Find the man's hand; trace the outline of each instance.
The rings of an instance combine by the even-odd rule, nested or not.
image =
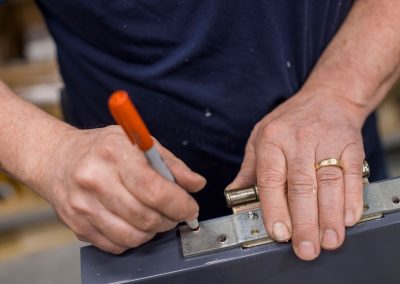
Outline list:
[[[277,241],[287,241],[292,238],[294,250],[298,257],[305,260],[315,259],[320,254],[320,247],[327,249],[337,249],[344,241],[345,226],[353,226],[360,218],[363,210],[362,189],[362,166],[364,155],[361,134],[362,119],[357,114],[356,108],[343,99],[321,93],[304,92],[297,94],[261,120],[255,127],[248,142],[244,159],[240,172],[229,188],[239,188],[257,183],[266,229],[271,237]],[[325,167],[315,170],[315,163],[328,158],[342,159],[343,169],[333,166]]]
[[[366,1],[358,0],[353,5],[349,15],[340,29],[323,53],[299,92],[259,122],[254,129],[248,142],[242,168],[236,179],[228,188],[247,186],[257,182],[267,231],[275,240],[284,241],[292,238],[295,253],[302,259],[311,260],[319,255],[321,246],[326,249],[336,249],[344,242],[344,227],[354,225],[359,219],[362,213],[362,164],[364,156],[360,130],[365,119],[377,106],[400,75],[400,43],[398,32],[400,25],[400,9],[397,0]],[[327,158],[341,159],[344,165],[342,170],[337,167],[325,167],[315,170],[315,164]]]
[[[113,253],[120,253],[129,248],[135,247],[151,239],[156,233],[166,231],[174,227],[180,221],[196,219],[200,208],[188,192],[196,192],[205,186],[206,180],[201,176],[193,172],[170,152],[156,142],[156,146],[176,179],[177,184],[166,180],[151,167],[144,155],[136,145],[132,145],[127,136],[119,126],[114,126],[90,130],[78,130],[52,117],[16,96],[7,86],[0,81],[0,169],[7,172],[39,193],[52,205],[64,223],[70,227],[80,239],[89,242],[103,250]]]
[[[132,145],[121,128],[117,125],[93,130],[70,130],[67,136],[60,143],[56,153],[51,153],[52,157],[43,168],[47,173],[43,174],[47,179],[41,192],[52,205],[64,223],[72,229],[80,240],[89,242],[103,250],[113,253],[121,253],[127,249],[135,247],[153,238],[156,233],[166,231],[176,226],[177,222],[197,218],[199,209],[197,203],[186,191],[195,192],[203,188],[206,182],[203,177],[191,171],[186,165],[167,150],[157,143],[158,149],[175,177],[178,184],[168,181],[151,168],[144,155],[137,146]]]

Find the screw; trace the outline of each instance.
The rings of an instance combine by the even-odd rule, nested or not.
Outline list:
[[[251,211],[249,211],[248,214],[248,218],[251,220],[257,220],[258,218],[258,214]]]
[[[217,239],[218,239],[219,242],[224,243],[226,241],[227,237],[225,234],[220,234]]]

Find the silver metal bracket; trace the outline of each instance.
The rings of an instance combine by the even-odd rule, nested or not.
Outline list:
[[[185,225],[179,228],[180,232],[183,255],[188,257],[239,246],[247,247],[270,242],[273,242],[265,230],[263,223],[262,213],[260,208],[253,209],[239,212],[235,214],[213,219],[207,220],[200,223],[200,230],[193,231]],[[361,222],[382,217],[384,214],[400,210],[400,178],[393,179],[364,185],[364,212]]]

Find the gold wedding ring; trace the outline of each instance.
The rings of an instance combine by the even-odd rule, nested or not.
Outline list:
[[[320,161],[315,165],[315,169],[317,170],[323,167],[331,166],[335,166],[340,168],[343,169],[343,164],[341,160],[339,159],[332,158],[328,158]]]

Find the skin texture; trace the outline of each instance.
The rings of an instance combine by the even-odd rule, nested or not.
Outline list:
[[[306,82],[297,94],[262,119],[255,127],[249,139],[242,167],[237,177],[228,188],[258,184],[266,229],[278,241],[292,240],[295,253],[303,260],[313,260],[319,255],[321,248],[330,249],[338,248],[344,240],[344,228],[356,223],[362,212],[362,189],[361,168],[364,155],[360,130],[367,115],[377,106],[399,75],[400,43],[400,9],[396,0],[358,0],[339,32],[323,54]],[[204,187],[206,180],[192,171],[171,153],[158,144],[158,148],[179,184],[171,183],[156,173],[136,146],[132,146],[120,128],[115,126],[90,130],[79,130],[53,118],[19,98],[0,81],[0,167],[41,194],[54,208],[62,220],[74,231],[77,236],[108,252],[119,253],[148,241],[157,233],[170,229],[181,220],[197,218],[199,207],[187,192],[194,192]],[[335,167],[325,167],[315,172],[314,163],[326,158],[341,158],[344,164],[343,171]]]
[[[205,186],[206,180],[201,176],[193,172],[181,161],[157,142],[156,146],[176,179],[177,184],[170,182],[153,170],[142,152],[136,145],[132,145],[119,125],[90,130],[79,130],[69,126],[51,117],[20,99],[0,83],[1,105],[4,111],[1,115],[2,126],[0,129],[3,145],[0,155],[3,168],[40,193],[53,207],[62,221],[71,228],[80,240],[89,242],[103,250],[117,254],[144,243],[154,237],[156,233],[163,232],[172,229],[180,222],[197,218],[199,209],[197,203],[187,192],[196,192]]]
[[[56,168],[55,173],[49,181],[48,188],[52,188],[51,194],[46,197],[58,213],[59,217],[75,232],[80,240],[89,242],[109,252],[120,253],[129,248],[135,247],[153,238],[155,234],[172,229],[180,222],[197,218],[199,209],[197,203],[187,192],[196,192],[205,186],[205,179],[199,175],[191,171],[186,165],[167,150],[157,143],[157,147],[169,167],[176,178],[178,184],[168,181],[157,173],[149,164],[142,152],[137,146],[133,146],[119,126],[111,126],[105,128],[87,131],[78,131],[76,139],[60,148],[49,166]],[[61,162],[66,157],[70,157],[70,161],[66,164]]]
[[[400,8],[397,1],[374,1],[358,0],[354,5],[349,16],[333,40],[323,54],[306,82],[297,94],[267,115],[256,125],[249,138],[242,167],[237,177],[227,188],[237,188],[254,184],[258,185],[265,226],[269,234],[277,241],[285,241],[292,239],[294,251],[299,258],[306,260],[313,260],[320,254],[321,248],[331,250],[340,247],[344,240],[345,226],[352,226],[360,219],[362,212],[362,163],[364,155],[361,133],[361,128],[367,116],[379,103],[399,76],[400,40],[398,33],[400,26]],[[337,167],[325,167],[315,171],[315,163],[328,158],[342,159],[344,166],[343,170]]]

